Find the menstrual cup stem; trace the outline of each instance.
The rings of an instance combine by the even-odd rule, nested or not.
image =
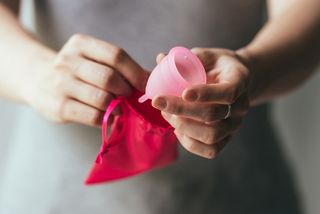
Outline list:
[[[138,99],[139,103],[141,103],[145,102],[148,98],[149,97],[145,94]]]

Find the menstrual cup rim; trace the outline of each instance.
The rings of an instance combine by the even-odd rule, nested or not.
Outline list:
[[[171,49],[168,55],[170,57],[169,60],[169,65],[171,68],[171,69],[175,71],[178,75],[176,75],[174,76],[180,78],[178,79],[179,83],[181,80],[184,84],[185,85],[190,85],[190,84],[179,72],[175,62],[175,57],[178,52],[183,52],[183,54],[187,55],[187,56],[195,65],[198,69],[197,70],[200,74],[204,84],[206,83],[206,76],[204,67],[199,58],[188,49],[184,47],[180,46],[178,46]],[[200,72],[200,68],[202,71],[204,72]]]
[[[177,53],[181,52],[189,57],[189,58],[196,67],[197,72],[201,75],[201,80],[203,80],[203,84],[207,83],[206,82],[206,73],[203,65],[199,58],[187,48],[180,46],[178,46],[171,49],[168,54],[162,61],[166,61],[167,65],[171,71],[175,72],[177,74],[172,77],[175,78],[177,82],[182,84],[177,85],[176,87],[186,88],[190,86],[191,84],[182,76],[177,67],[175,61],[175,57]],[[147,92],[147,90],[146,90],[145,94],[139,98],[139,102],[143,102],[151,98]],[[150,78],[152,74],[151,74],[149,78]],[[158,64],[156,67],[159,66]],[[167,60],[164,59],[167,58]]]

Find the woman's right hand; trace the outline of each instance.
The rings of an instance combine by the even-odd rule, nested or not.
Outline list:
[[[27,103],[41,113],[48,119],[52,121],[61,123],[70,122],[79,123],[91,126],[100,126],[105,109],[115,95],[119,95],[128,96],[131,92],[131,86],[143,92],[149,74],[140,66],[122,49],[110,43],[85,35],[76,34],[72,36],[59,52],[52,55],[47,63],[41,63],[46,66],[37,67],[33,74],[26,79],[24,96]]]

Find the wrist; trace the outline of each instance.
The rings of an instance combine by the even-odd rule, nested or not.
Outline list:
[[[38,83],[44,78],[41,78],[49,69],[55,57],[56,53],[52,50],[40,44],[36,44],[30,48],[31,50],[25,60],[25,68],[20,79],[21,79],[20,90],[22,101],[28,105],[32,105],[33,100],[34,100],[37,93],[37,90],[41,90]]]
[[[249,51],[247,47],[243,47],[235,51],[236,54],[241,62],[248,68],[249,72],[249,73],[248,94],[250,102],[251,104],[257,95],[258,89],[257,79],[258,75],[258,73],[257,64],[255,56]]]

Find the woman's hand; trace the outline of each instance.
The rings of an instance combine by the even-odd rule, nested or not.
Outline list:
[[[160,96],[152,101],[153,106],[162,111],[163,116],[175,129],[175,133],[178,139],[184,148],[190,152],[206,158],[214,158],[226,144],[230,138],[240,127],[243,118],[249,109],[248,86],[250,78],[250,72],[236,53],[230,50],[220,49],[198,48],[191,49],[201,60],[207,72],[207,84],[194,86],[186,89],[183,93],[182,98],[171,96]],[[163,53],[157,56],[157,63],[163,58]],[[229,105],[231,105],[230,114],[228,115]]]
[[[43,114],[48,119],[59,123],[70,122],[80,123],[91,126],[99,126],[106,107],[116,94],[126,96],[131,93],[131,86],[144,91],[148,73],[141,67],[122,49],[111,44],[86,35],[73,35],[64,46],[59,53],[53,55],[44,66],[35,68],[34,75],[27,79],[25,96],[26,102]]]

